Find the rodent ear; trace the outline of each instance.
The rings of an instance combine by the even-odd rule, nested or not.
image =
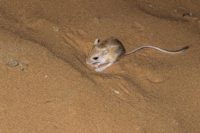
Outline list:
[[[108,52],[108,50],[104,50],[103,53],[103,55],[106,55]]]
[[[101,40],[97,38],[96,40],[95,38],[94,45],[98,45],[100,41]]]

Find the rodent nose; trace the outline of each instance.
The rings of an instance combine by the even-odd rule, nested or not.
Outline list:
[[[97,60],[99,58],[97,57],[93,57],[94,60]]]

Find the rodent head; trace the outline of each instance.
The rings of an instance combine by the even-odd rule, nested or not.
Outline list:
[[[94,45],[86,60],[86,63],[89,65],[94,66],[98,64],[102,64],[106,62],[106,57],[109,51],[108,52],[108,48],[102,45],[99,39],[96,39],[94,43]]]

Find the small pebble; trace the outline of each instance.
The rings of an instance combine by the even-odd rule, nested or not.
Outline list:
[[[19,65],[19,61],[12,59],[11,60],[7,62],[7,66],[10,67],[15,67]]]
[[[19,66],[20,66],[20,70],[23,71],[26,69],[27,69],[28,65],[24,63],[20,63]]]
[[[114,93],[119,94],[120,92],[116,90],[114,90]]]
[[[147,5],[151,8],[153,8],[153,5],[151,4]]]
[[[59,31],[59,27],[55,26],[51,27],[53,28],[53,31],[58,32]]]

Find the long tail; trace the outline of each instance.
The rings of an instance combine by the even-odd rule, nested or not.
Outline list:
[[[138,48],[134,49],[134,50],[127,53],[124,55],[128,55],[133,53],[139,50],[146,48],[150,48],[155,49],[164,53],[172,54],[176,54],[181,53],[188,49],[189,47],[190,46],[186,46],[180,49],[176,50],[170,50],[162,49],[158,47],[149,45],[145,46],[142,46]]]

